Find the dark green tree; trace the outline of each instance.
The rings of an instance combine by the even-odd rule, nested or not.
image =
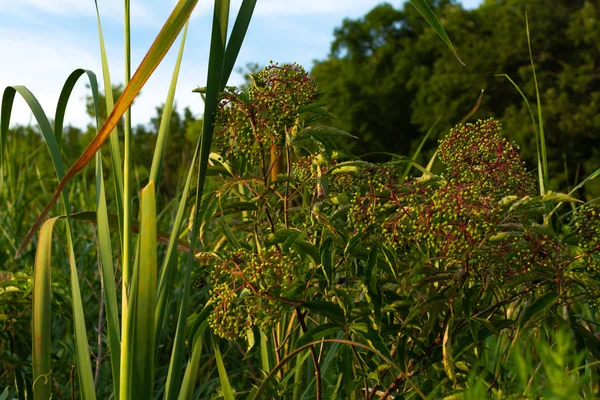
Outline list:
[[[600,137],[600,117],[596,111],[600,97],[600,70],[597,39],[600,35],[600,2],[590,0],[556,0],[550,5],[544,0],[486,0],[478,9],[466,10],[454,1],[441,0],[429,2],[450,36],[466,66],[461,66],[409,2],[400,11],[388,4],[380,5],[359,20],[347,20],[336,30],[331,52],[327,59],[316,63],[312,72],[323,90],[329,92],[330,107],[341,127],[361,138],[351,148],[356,154],[382,150],[408,154],[437,118],[442,117],[435,131],[443,133],[462,120],[475,105],[482,89],[486,90],[481,106],[473,118],[496,117],[502,122],[508,135],[522,146],[524,158],[534,167],[535,151],[534,131],[528,111],[521,97],[506,78],[495,75],[507,74],[521,87],[535,109],[535,88],[527,44],[525,13],[528,12],[532,51],[541,95],[553,188],[565,189],[573,186],[574,181],[594,171],[600,159],[595,145]],[[590,185],[587,193],[595,192]]]

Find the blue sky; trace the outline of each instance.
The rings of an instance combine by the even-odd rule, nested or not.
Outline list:
[[[101,85],[101,73],[98,38],[94,4],[92,0],[0,0],[0,89],[10,85],[24,85],[35,94],[48,115],[54,115],[56,101],[66,78],[75,68],[86,68],[95,72]],[[257,8],[237,63],[241,67],[251,62],[265,64],[272,60],[282,62],[296,61],[308,69],[312,66],[312,60],[325,58],[329,51],[334,28],[340,25],[343,19],[361,17],[382,0],[258,0]],[[190,25],[176,96],[179,110],[188,105],[199,116],[203,109],[201,99],[190,91],[198,86],[204,86],[208,54],[208,41],[213,1],[200,0]],[[136,68],[173,7],[175,0],[132,0],[132,69]],[[136,100],[132,113],[134,124],[147,122],[155,114],[154,107],[165,101],[179,42],[177,42]],[[98,0],[113,82],[123,81],[122,18],[122,0]],[[67,111],[66,122],[81,127],[91,122],[85,111],[84,101],[87,91],[82,80],[76,88]],[[28,123],[32,116],[23,100],[16,99],[11,123]],[[476,7],[482,0],[463,0],[464,7]],[[241,75],[235,73],[229,83],[236,84],[242,81]],[[232,10],[237,10],[241,0],[231,0]],[[400,7],[403,0],[387,0],[395,6]]]

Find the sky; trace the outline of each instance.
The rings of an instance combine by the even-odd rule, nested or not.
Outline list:
[[[95,72],[102,88],[102,74],[95,8],[93,0],[0,0],[0,89],[13,85],[23,85],[33,92],[48,116],[54,115],[59,94],[69,74],[79,67]],[[236,65],[237,69],[249,63],[268,64],[270,60],[282,63],[296,61],[310,71],[313,60],[327,58],[335,29],[346,18],[360,18],[383,0],[258,0],[254,15]],[[213,1],[200,0],[191,20],[175,98],[179,111],[187,106],[199,117],[204,109],[199,95],[191,92],[196,87],[205,86]],[[132,72],[136,69],[174,6],[177,0],[131,0]],[[133,124],[147,124],[156,113],[155,107],[165,102],[179,46],[178,39],[137,98],[132,109]],[[106,44],[112,83],[123,82],[123,0],[98,0],[103,32]],[[68,104],[65,123],[84,128],[92,121],[85,111],[85,97],[90,91],[85,86],[85,80],[81,77]],[[11,125],[35,123],[25,102],[17,94],[11,118]],[[235,86],[243,81],[242,74],[235,72],[228,83]],[[463,6],[467,8],[476,7],[482,0],[462,0]],[[238,10],[241,0],[231,0],[232,15]],[[396,7],[400,7],[404,0],[387,0]]]

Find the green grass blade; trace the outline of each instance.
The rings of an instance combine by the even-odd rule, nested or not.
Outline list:
[[[191,400],[194,390],[196,379],[198,373],[203,345],[203,341],[202,340],[207,327],[208,327],[208,322],[207,318],[209,315],[210,307],[208,304],[198,317],[200,321],[196,321],[196,323],[200,322],[200,325],[195,333],[194,332],[192,347],[192,355],[187,365],[178,399],[179,400]]]
[[[120,119],[164,57],[191,14],[198,0],[180,0],[166,22],[129,83],[126,87],[101,129],[74,164],[67,172],[59,184],[51,200],[46,206],[26,236],[20,248],[22,249],[31,239],[34,233],[58,199],[61,193],[70,179],[86,165],[87,165],[115,127]]]
[[[529,101],[518,85],[506,74],[498,74],[499,77],[503,76],[512,84],[521,96],[523,98],[524,102],[528,109],[532,123],[536,138],[536,150],[537,154],[538,174],[538,179],[540,191],[540,195],[544,195],[546,187],[545,183],[542,160],[541,152],[540,135],[535,117]]]
[[[223,74],[223,84],[226,84],[232,72],[244,39],[248,29],[257,1],[258,0],[244,0],[241,5],[228,42],[225,50]]]
[[[543,179],[546,189],[548,188],[549,182],[547,158],[546,149],[544,128],[540,93],[533,59],[527,13],[526,11],[526,27],[528,46],[530,59],[534,80],[536,94],[538,117],[539,130],[540,152],[543,169]]]
[[[176,247],[178,243],[178,238],[183,222],[186,205],[186,201],[188,197],[198,155],[199,151],[200,142],[198,142],[191,163],[183,190],[181,194],[180,202],[178,208],[169,239],[167,251],[163,262],[159,281],[157,306],[155,324],[156,322],[155,335],[158,344],[160,339],[167,301],[171,292],[171,284],[175,270],[174,265],[176,257]]]
[[[91,366],[87,336],[77,269],[74,256],[70,221],[67,217],[67,240],[71,282],[71,289],[73,313],[73,323],[75,331],[75,343],[78,373],[81,395],[84,400],[95,398]],[[48,147],[53,164],[58,180],[64,179],[64,168],[57,141],[48,119],[36,98],[28,89],[22,86],[14,86],[5,88],[2,105],[2,124],[1,129],[8,128],[12,103],[17,92],[22,96],[30,108],[36,120]],[[68,196],[62,194],[65,210],[70,210]],[[17,256],[23,251],[24,245],[18,250]]]
[[[441,115],[437,119],[427,132],[421,141],[412,158],[413,162],[408,163],[407,167],[400,178],[400,183],[404,182],[410,171],[414,165],[424,145],[435,128],[441,119]]]
[[[118,309],[112,259],[112,253],[108,221],[108,217],[104,187],[104,181],[100,150],[96,155],[96,196],[98,235],[98,244],[103,284],[106,299],[105,304],[107,318],[108,336],[114,387],[118,389],[119,375],[120,341]],[[77,69],[70,75],[62,89],[59,99],[55,116],[54,133],[60,147],[64,117],[68,101],[75,85],[79,78],[85,73],[89,80],[92,91],[94,105],[96,113],[96,124],[99,129],[98,100],[98,86],[95,74],[89,70]],[[115,398],[118,400],[118,393],[115,389]]]
[[[123,187],[122,164],[119,141],[118,132],[116,125],[109,134],[110,150],[112,166],[112,172],[115,190],[115,197],[120,229],[119,233],[122,235],[123,229]],[[104,88],[107,113],[111,113],[114,108],[114,101],[109,67],[99,12],[97,1],[95,0],[97,21],[98,33],[102,66]],[[97,118],[98,113],[96,109]]]
[[[72,213],[69,217],[75,220],[83,221],[97,224],[97,217],[98,213],[90,211]],[[115,214],[108,214],[108,225],[111,230],[115,231],[119,231],[118,218]],[[170,239],[168,239],[174,235],[163,231],[157,231],[157,241],[163,244],[170,244]],[[180,251],[185,252],[189,252],[189,243],[180,239],[176,239],[174,246]],[[133,219],[132,224],[132,233],[139,233],[139,222]]]
[[[570,191],[568,193],[569,196],[574,194],[577,190],[581,189],[587,182],[596,178],[600,175],[600,169],[598,169],[595,171],[587,177],[577,185]],[[544,224],[548,223],[551,217],[560,207],[563,203],[564,202],[559,202],[546,217],[544,221]]]
[[[177,83],[186,40],[189,23],[185,27],[182,37],[179,51],[172,77],[166,101],[163,110],[159,130],[157,136],[155,148],[152,161],[149,180],[156,182],[159,182],[160,178],[169,129]]]
[[[120,366],[121,350],[121,339],[119,318],[119,314],[112,257],[112,252],[109,221],[105,194],[101,150],[96,155],[96,204],[97,212],[96,219],[97,223],[98,249],[100,257],[101,273],[105,297],[105,305],[107,320],[107,329],[108,343],[110,354],[114,393],[115,400],[119,399]]]
[[[88,78],[92,92],[96,114],[97,117],[98,113],[98,109],[97,105],[98,99],[98,85],[96,75],[91,71],[83,69],[77,69],[71,73],[64,84],[60,94],[56,109],[54,123],[54,134],[60,148],[62,145],[62,134],[64,122],[64,116],[66,111],[67,105],[75,85],[79,79],[84,74],[86,74]]]
[[[18,93],[26,102],[34,116],[47,145],[58,179],[61,179],[64,175],[64,167],[60,153],[60,149],[52,128],[48,119],[37,99],[25,86],[10,86],[5,89],[3,96],[0,119],[2,122],[1,128],[3,137],[7,135],[15,94]]]
[[[135,265],[130,295],[129,322],[130,329],[128,335],[124,335],[122,357],[121,382],[120,394],[122,400],[135,399],[145,400],[152,398],[153,386],[155,339],[153,334],[154,328],[154,315],[156,300],[157,272],[156,210],[154,181],[152,181],[141,191],[141,222],[138,261]]]
[[[460,59],[455,48],[443,27],[425,0],[410,0],[411,2],[423,17],[440,37],[449,48],[455,56],[460,63],[464,65],[464,64]]]
[[[226,369],[223,360],[218,344],[216,344],[213,337],[213,347],[215,358],[217,365],[218,373],[221,385],[221,389],[225,400],[235,400],[232,387],[231,387]]]
[[[400,374],[404,376],[406,380],[423,400],[427,398],[422,392],[414,383],[394,361],[390,359],[374,348],[361,343],[344,339],[321,339],[321,340],[311,342],[296,348],[279,361],[279,362],[269,373],[256,392],[253,392],[249,398],[249,400],[258,400],[263,398],[262,396],[270,381],[274,380],[278,372],[289,362],[299,354],[315,345],[320,345],[323,343],[338,343],[347,345],[366,350],[375,354],[392,367]]]
[[[123,213],[122,254],[123,288],[123,315],[127,316],[128,302],[127,294],[130,287],[130,281],[132,273],[131,260],[131,248],[132,244],[131,229],[131,207],[132,205],[131,194],[131,102],[124,112],[124,153],[123,176]],[[124,42],[125,52],[124,56],[125,64],[125,86],[129,84],[131,75],[130,34],[130,0],[125,0],[124,21]]]
[[[186,322],[188,314],[191,271],[195,250],[195,246],[200,224],[197,220],[197,213],[200,208],[206,176],[214,128],[214,115],[217,110],[218,97],[224,86],[222,79],[229,10],[229,0],[215,0],[207,82],[207,92],[204,115],[203,132],[200,138],[200,156],[195,207],[192,215],[191,250],[188,254],[185,271],[184,285],[173,348],[167,378],[165,400],[174,400],[177,396],[181,372],[179,367],[182,363],[185,337]]]
[[[260,352],[261,366],[264,373],[270,372],[269,349],[268,340],[267,342],[267,337],[263,329],[260,329]]]
[[[79,283],[78,272],[75,260],[72,237],[69,218],[67,218],[67,234],[68,254],[70,270],[72,304],[73,312],[73,322],[75,333],[74,333],[76,353],[76,362],[81,398],[85,400],[96,400],[95,392],[87,333],[83,309],[83,305]],[[65,210],[69,208],[66,200]]]
[[[33,282],[32,331],[32,350],[33,384],[34,396],[35,400],[46,400],[51,398],[51,357],[50,353],[51,321],[51,261],[52,239],[52,228],[58,218],[53,218],[46,221],[41,228],[36,253]]]

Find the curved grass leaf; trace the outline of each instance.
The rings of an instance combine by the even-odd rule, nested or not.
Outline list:
[[[178,400],[191,400],[194,392],[194,388],[200,364],[200,359],[202,351],[203,345],[202,339],[208,326],[208,322],[206,319],[201,324],[194,336],[192,347],[192,354],[185,371]]]
[[[113,263],[109,221],[104,185],[104,177],[102,167],[102,157],[100,149],[96,155],[96,203],[97,213],[96,213],[98,249],[99,253],[102,284],[106,301],[105,305],[107,320],[107,332],[111,363],[115,400],[119,400],[120,372],[121,344],[121,338],[118,306]]]
[[[440,22],[431,9],[425,0],[410,0],[411,2],[423,17],[430,25],[434,30],[441,38],[444,42],[450,49],[460,63],[464,65],[464,64],[460,59],[451,41]]]
[[[226,43],[230,4],[229,0],[215,0],[209,60],[203,127],[203,131],[200,140],[200,156],[195,205],[192,213],[191,246],[192,251],[188,253],[185,271],[183,294],[179,312],[176,332],[165,390],[165,400],[175,399],[180,373],[180,366],[182,362],[184,346],[185,328],[189,304],[191,267],[195,252],[195,246],[200,228],[200,224],[197,218],[203,197],[203,191],[208,169],[208,161],[211,151],[211,146],[219,95],[225,87],[226,81],[235,63],[235,57],[231,56],[225,66]],[[238,13],[236,34],[240,37],[230,43],[230,55],[237,54],[241,45],[254,8],[252,4],[255,0],[244,0]]]
[[[86,329],[77,268],[74,255],[70,219],[67,217],[67,249],[70,271],[73,318],[75,334],[75,347],[77,360],[78,378],[80,385],[81,396],[84,400],[95,399],[94,388]],[[29,90],[22,86],[10,86],[5,89],[3,97],[0,118],[2,121],[0,130],[8,129],[13,101],[17,92],[24,98],[35,117],[46,143],[58,180],[62,180],[65,175],[59,147],[49,121],[39,102]],[[70,210],[68,197],[63,194],[64,210]],[[17,252],[17,256],[24,250],[23,244]]]
[[[332,323],[326,323],[315,327],[310,329],[299,338],[296,342],[296,346],[300,347],[310,342],[313,342],[332,333],[341,331],[341,327],[339,325]]]
[[[180,0],[166,22],[129,83],[126,87],[101,129],[74,164],[67,172],[61,180],[52,198],[39,216],[21,244],[19,254],[20,254],[57,200],[71,178],[86,165],[108,137],[117,124],[124,113],[128,109],[139,92],[164,57],[191,14],[198,0]],[[4,117],[2,122],[4,126]]]
[[[112,166],[112,173],[114,182],[115,196],[119,225],[120,229],[118,234],[122,235],[123,229],[123,188],[124,186],[122,172],[122,164],[118,134],[116,126],[109,134],[110,151]],[[100,46],[100,54],[101,58],[106,108],[107,113],[113,112],[114,106],[114,102],[112,86],[108,61],[97,1],[95,0],[97,22],[98,34]],[[97,105],[96,110],[97,122],[99,123]]]
[[[156,140],[156,143],[152,161],[149,179],[155,182],[159,182],[164,156],[169,130],[174,100],[179,74],[189,23],[187,23],[184,29],[178,55],[172,77],[166,101],[163,108],[160,124]]]
[[[57,218],[53,218],[46,221],[41,228],[36,253],[33,282],[32,311],[32,351],[33,387],[35,400],[46,400],[51,398],[51,356],[50,352],[51,344],[50,340],[51,336],[51,261],[52,239],[52,230]]]
[[[235,400],[232,387],[231,387],[228,376],[218,344],[214,342],[213,338],[213,346],[214,354],[217,365],[218,373],[221,385],[221,389],[225,400]]]
[[[138,261],[134,269],[127,316],[129,329],[123,332],[120,392],[121,399],[152,399],[153,387],[155,343],[154,328],[154,317],[156,302],[157,272],[156,207],[154,182],[150,181],[148,185],[141,191],[141,220]]]
[[[530,305],[526,308],[519,322],[519,328],[522,328],[528,324],[532,323],[546,310],[555,303],[559,296],[558,293],[550,292],[537,299]]]
[[[298,347],[289,353],[283,358],[280,361],[269,373],[258,389],[252,391],[252,392],[248,397],[249,400],[258,400],[263,398],[263,394],[266,389],[274,378],[276,377],[278,372],[282,368],[297,355],[309,348],[315,345],[319,345],[323,343],[338,343],[363,349],[375,354],[388,364],[404,377],[422,399],[428,399],[423,393],[414,383],[394,361],[383,355],[377,350],[361,343],[344,339],[322,339],[322,340],[311,342],[299,347]]]

